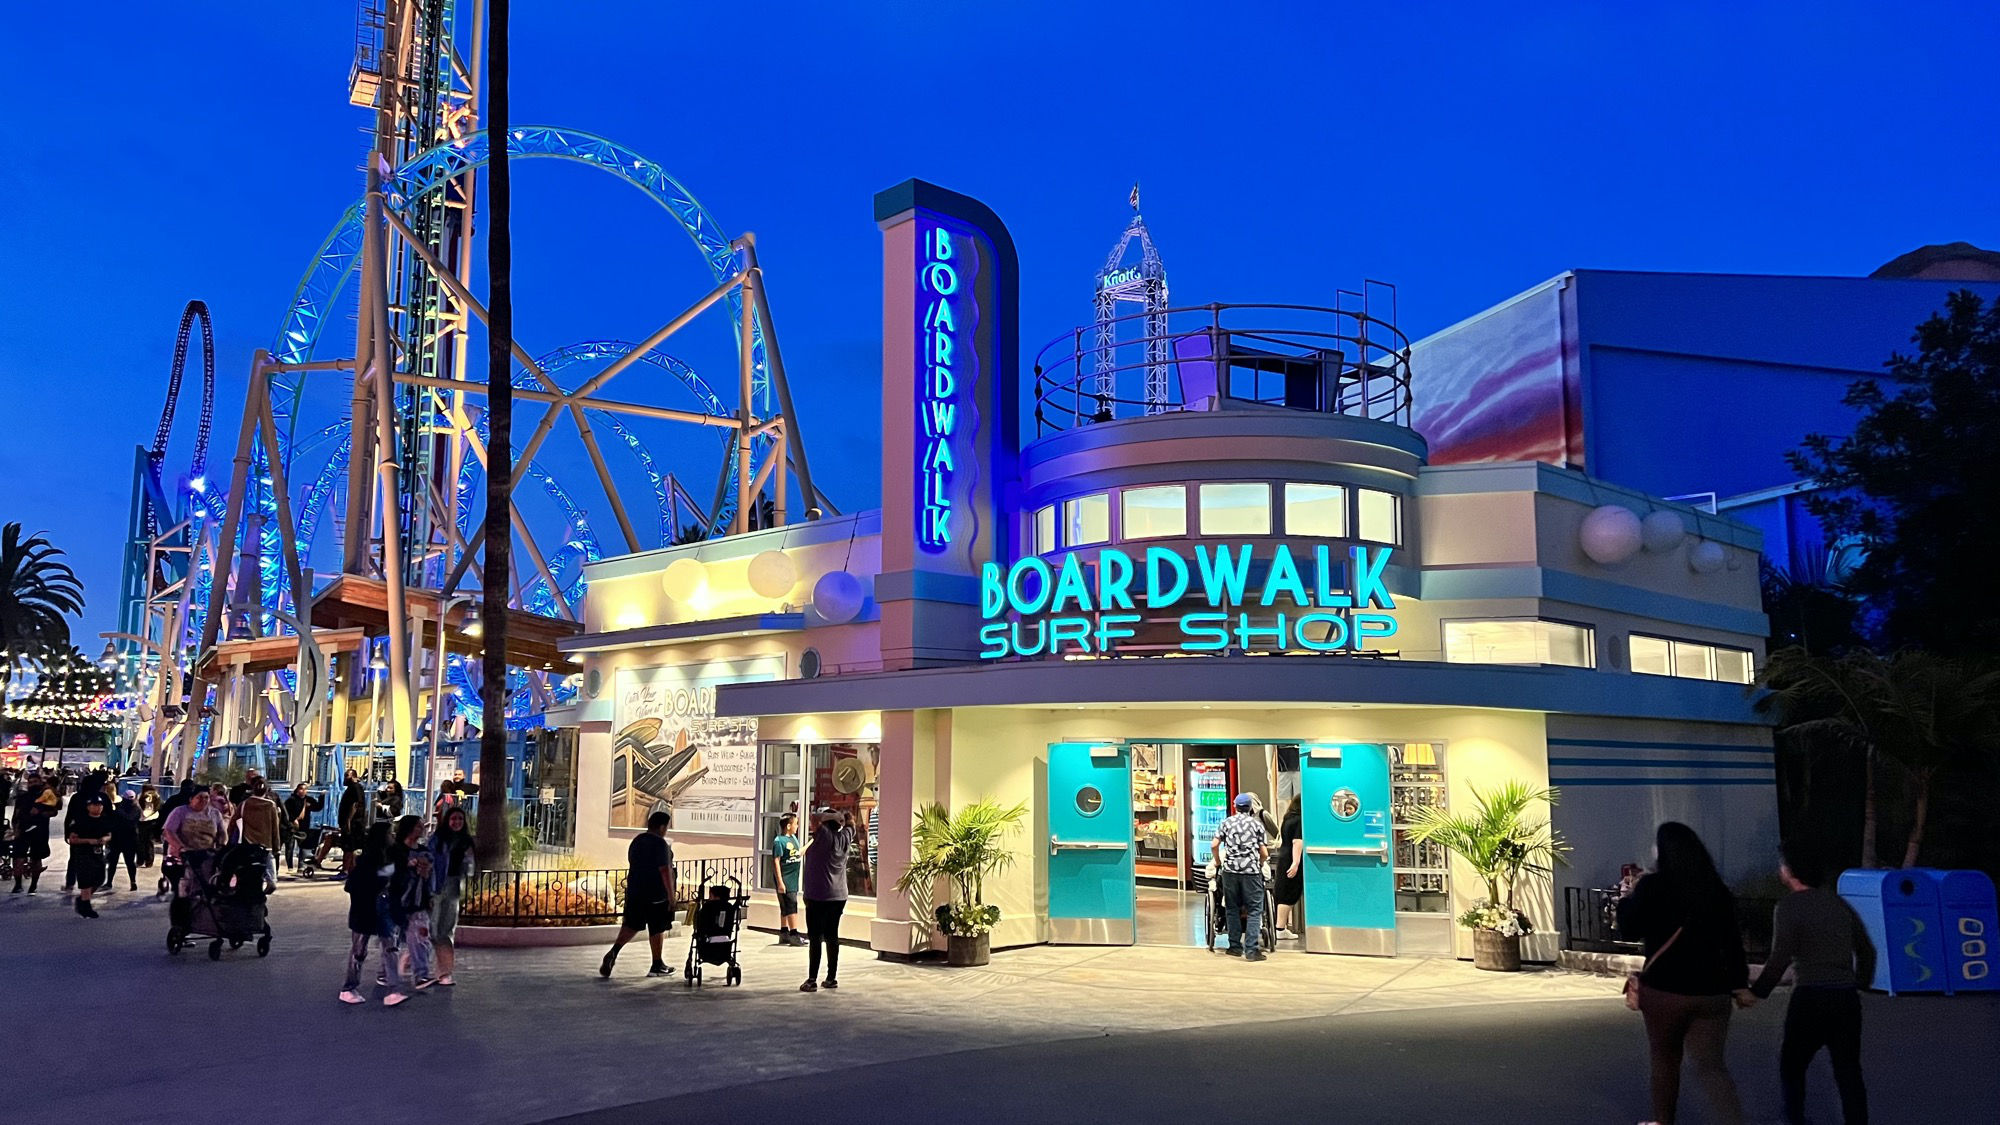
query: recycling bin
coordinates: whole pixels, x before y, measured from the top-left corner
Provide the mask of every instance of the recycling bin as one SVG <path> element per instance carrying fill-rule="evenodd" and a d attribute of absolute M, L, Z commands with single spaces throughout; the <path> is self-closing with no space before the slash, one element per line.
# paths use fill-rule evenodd
<path fill-rule="evenodd" d="M 1947 965 L 1937 873 L 1922 869 L 1887 870 L 1856 869 L 1843 872 L 1837 883 L 1838 894 L 1858 913 L 1879 954 L 1871 987 L 1893 995 L 1904 992 L 1953 992 Z"/>
<path fill-rule="evenodd" d="M 1933 871 L 1938 884 L 1942 934 L 1949 991 L 2000 991 L 2000 978 L 1994 974 L 1995 938 L 2000 936 L 2000 910 L 1996 910 L 1996 894 L 1993 882 L 1984 872 L 1973 870 Z"/>

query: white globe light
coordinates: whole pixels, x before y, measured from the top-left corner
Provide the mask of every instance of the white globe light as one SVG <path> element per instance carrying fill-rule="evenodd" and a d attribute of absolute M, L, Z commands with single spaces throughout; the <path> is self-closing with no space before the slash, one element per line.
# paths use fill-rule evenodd
<path fill-rule="evenodd" d="M 1580 531 L 1580 544 L 1585 554 L 1600 565 L 1613 566 L 1626 562 L 1638 552 L 1642 545 L 1642 531 L 1640 518 L 1628 508 L 1614 504 L 1601 506 L 1593 510 L 1584 518 Z"/>
<path fill-rule="evenodd" d="M 1680 513 L 1669 510 L 1659 510 L 1648 514 L 1641 522 L 1641 534 L 1643 549 L 1649 553 L 1660 554 L 1671 552 L 1680 545 L 1686 535 L 1686 525 Z"/>
<path fill-rule="evenodd" d="M 861 583 L 854 575 L 843 570 L 835 570 L 822 575 L 813 586 L 812 606 L 816 614 L 828 624 L 844 624 L 853 620 L 860 612 L 865 596 Z"/>
<path fill-rule="evenodd" d="M 798 580 L 797 567 L 786 554 L 778 550 L 766 550 L 753 557 L 748 566 L 748 581 L 752 590 L 762 598 L 779 599 L 789 593 Z"/>
<path fill-rule="evenodd" d="M 1726 553 L 1721 545 L 1713 541 L 1705 540 L 1695 545 L 1689 554 L 1689 566 L 1695 573 L 1706 575 L 1713 574 L 1723 569 L 1726 563 Z"/>
<path fill-rule="evenodd" d="M 708 584 L 707 567 L 700 561 L 693 558 L 680 558 L 671 563 L 661 575 L 662 591 L 671 599 L 677 602 L 689 601 L 706 589 Z"/>

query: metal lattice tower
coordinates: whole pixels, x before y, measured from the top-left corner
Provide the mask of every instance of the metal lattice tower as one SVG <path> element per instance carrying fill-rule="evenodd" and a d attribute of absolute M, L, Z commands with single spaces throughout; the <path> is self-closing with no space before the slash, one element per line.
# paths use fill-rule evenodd
<path fill-rule="evenodd" d="M 1168 288 L 1164 266 L 1139 209 L 1139 187 L 1135 183 L 1128 200 L 1134 216 L 1097 275 L 1094 293 L 1096 393 L 1105 412 L 1116 398 L 1115 373 L 1118 366 L 1114 354 L 1117 345 L 1115 323 L 1120 303 L 1139 303 L 1144 313 L 1145 382 L 1144 399 L 1148 415 L 1164 412 L 1170 397 L 1170 341 L 1167 324 Z M 1141 247 L 1140 262 L 1135 266 L 1120 266 L 1135 238 Z"/>
<path fill-rule="evenodd" d="M 460 264 L 471 242 L 471 177 L 445 178 L 443 168 L 425 168 L 416 158 L 476 130 L 473 91 L 454 46 L 456 0 L 359 0 L 356 57 L 350 75 L 350 101 L 378 112 L 376 157 L 388 168 L 417 167 L 417 179 L 403 217 L 419 241 L 438 262 Z M 396 393 L 397 440 L 403 463 L 400 537 L 406 580 L 421 585 L 441 581 L 449 539 L 433 500 L 453 467 L 440 461 L 441 396 L 421 386 L 405 386 Z M 466 316 L 414 247 L 402 242 L 389 267 L 391 331 L 398 374 L 452 379 L 465 364 Z"/>

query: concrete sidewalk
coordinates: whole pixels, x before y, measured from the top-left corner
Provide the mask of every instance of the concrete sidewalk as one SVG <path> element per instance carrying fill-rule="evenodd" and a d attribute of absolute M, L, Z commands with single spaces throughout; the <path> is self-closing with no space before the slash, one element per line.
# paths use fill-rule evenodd
<path fill-rule="evenodd" d="M 1281 953 L 1258 965 L 1199 949 L 1036 947 L 1004 952 L 979 970 L 879 961 L 862 949 L 844 949 L 840 991 L 799 994 L 806 952 L 746 934 L 741 989 L 645 979 L 644 940 L 627 950 L 611 981 L 595 974 L 601 948 L 463 951 L 457 988 L 432 990 L 393 1010 L 336 1003 L 347 943 L 340 887 L 285 881 L 272 901 L 273 954 L 260 961 L 248 946 L 210 963 L 203 948 L 168 956 L 165 904 L 127 891 L 101 897 L 101 920 L 78 919 L 59 893 L 0 900 L 0 978 L 16 1013 L 25 997 L 41 1016 L 0 1021 L 0 1057 L 32 1061 L 36 1081 L 11 1084 L 9 1117 L 65 1119 L 82 1090 L 127 1121 L 212 1123 L 250 1073 L 263 1093 L 287 1092 L 286 1121 L 437 1122 L 445 1095 L 451 1120 L 528 1123 L 621 1106 L 681 1106 L 700 1090 L 817 1090 L 816 1076 L 860 1074 L 882 1066 L 898 1085 L 955 1072 L 983 1052 L 1015 1050 L 1026 1060 L 1073 1060 L 1080 1069 L 1049 1074 L 1048 1081 L 1089 1084 L 1096 1049 L 1137 1050 L 1137 1038 L 1171 1033 L 1262 1041 L 1286 1025 L 1378 1043 L 1385 1028 L 1488 1029 L 1557 1059 L 1615 1120 L 1643 1117 L 1643 1077 L 1630 1070 L 1642 1034 L 1619 1003 L 1617 980 L 1549 970 L 1489 975 L 1456 961 L 1355 959 Z M 1482 1104 L 1482 1086 L 1505 1078 L 1506 1052 L 1438 1057 L 1414 1047 L 1401 1080 L 1462 1085 L 1467 1110 Z M 1987 1087 L 1998 1003 L 1918 1000 L 1882 1003 L 1933 1012 L 1963 1050 Z M 1767 1005 L 1739 1022 L 1761 1030 L 1743 1075 L 1768 1070 L 1779 1008 Z M 1167 1101 L 1098 1117 L 1186 1119 Z M 1340 1066 L 1352 1093 L 1374 1087 L 1369 1072 Z M 678 968 L 686 956 L 686 935 L 670 934 L 666 959 Z M 1537 1120 L 1607 1120 L 1603 1115 L 1571 1117 L 1545 1104 Z M 867 1110 L 870 1120 L 909 1120 L 901 1112 Z M 1025 1119 L 1038 1103 L 1022 1089 Z M 1324 1071 L 1304 1059 L 1301 1078 Z"/>

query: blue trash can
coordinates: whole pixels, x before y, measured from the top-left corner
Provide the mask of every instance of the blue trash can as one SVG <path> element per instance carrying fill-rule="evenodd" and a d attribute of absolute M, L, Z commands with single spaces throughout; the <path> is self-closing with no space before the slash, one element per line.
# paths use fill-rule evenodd
<path fill-rule="evenodd" d="M 2000 909 L 1996 909 L 1995 885 L 1984 872 L 1973 870 L 1932 871 L 1938 883 L 1942 933 L 1949 991 L 2000 991 L 2000 979 L 1993 973 L 1995 931 L 2000 931 Z"/>
<path fill-rule="evenodd" d="M 1856 869 L 1844 872 L 1838 879 L 1838 893 L 1859 915 L 1879 954 L 1871 987 L 1893 995 L 1903 992 L 1952 992 L 1946 961 L 1936 873 L 1921 869 L 1894 870 Z"/>

